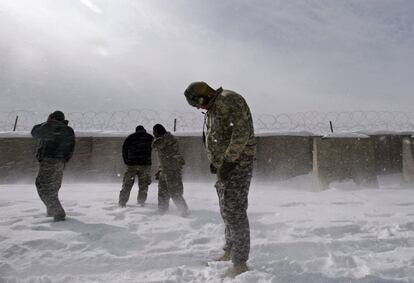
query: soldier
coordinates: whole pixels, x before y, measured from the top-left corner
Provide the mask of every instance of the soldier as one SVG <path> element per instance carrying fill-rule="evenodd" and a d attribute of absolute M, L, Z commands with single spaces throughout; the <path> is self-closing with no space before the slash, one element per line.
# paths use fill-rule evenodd
<path fill-rule="evenodd" d="M 66 214 L 58 198 L 58 193 L 61 186 L 65 164 L 69 161 L 73 153 L 75 142 L 75 137 L 73 129 L 68 126 L 68 122 L 65 118 L 64 113 L 60 111 L 56 111 L 50 114 L 46 122 L 34 126 L 31 132 L 32 136 L 38 139 L 37 158 L 40 163 L 39 171 L 36 180 L 37 191 L 41 200 L 43 201 L 47 209 L 47 217 L 54 217 L 54 221 L 61 221 L 65 220 Z"/>
<path fill-rule="evenodd" d="M 156 124 L 153 128 L 153 132 L 155 139 L 153 143 L 153 147 L 157 152 L 160 165 L 160 171 L 157 173 L 159 181 L 158 188 L 158 209 L 161 214 L 165 214 L 169 207 L 169 200 L 172 199 L 177 207 L 180 211 L 182 216 L 184 217 L 188 215 L 188 208 L 185 200 L 183 196 L 182 170 L 184 165 L 184 159 L 180 153 L 177 139 L 170 133 L 160 124 Z"/>
<path fill-rule="evenodd" d="M 219 199 L 220 210 L 225 226 L 225 240 L 224 253 L 218 260 L 223 261 L 232 260 L 233 268 L 229 269 L 226 274 L 233 277 L 248 270 L 246 263 L 249 257 L 250 243 L 250 232 L 247 214 L 249 189 L 252 176 L 252 170 L 256 144 L 251 113 L 249 107 L 242 96 L 233 91 L 220 88 L 215 90 L 204 82 L 193 82 L 187 88 L 184 93 L 189 104 L 194 107 L 207 110 L 207 127 L 206 140 L 207 154 L 211 164 L 210 168 L 213 173 L 217 173 L 217 181 L 215 185 Z"/>
<path fill-rule="evenodd" d="M 136 132 L 128 136 L 123 144 L 122 153 L 124 162 L 127 166 L 127 169 L 124 175 L 122 189 L 119 195 L 119 204 L 121 207 L 125 207 L 130 195 L 131 190 L 134 184 L 135 176 L 137 176 L 139 189 L 137 201 L 143 207 L 147 198 L 148 187 L 151 183 L 151 156 L 153 136 L 147 133 L 145 129 L 142 125 L 136 126 Z"/>

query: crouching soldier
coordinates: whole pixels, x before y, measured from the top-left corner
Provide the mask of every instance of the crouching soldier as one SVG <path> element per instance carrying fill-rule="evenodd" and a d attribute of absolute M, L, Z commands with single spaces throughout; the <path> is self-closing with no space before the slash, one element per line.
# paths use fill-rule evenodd
<path fill-rule="evenodd" d="M 64 221 L 66 214 L 58 198 L 58 193 L 62 183 L 63 173 L 65 163 L 69 161 L 73 153 L 75 142 L 75 137 L 73 129 L 68 126 L 68 122 L 65 118 L 64 113 L 60 111 L 56 111 L 50 114 L 46 122 L 34 126 L 31 132 L 32 136 L 38 140 L 37 154 L 36 156 L 40 164 L 38 175 L 36 179 L 36 185 L 39 196 L 47 208 L 47 216 L 54 217 L 54 221 Z"/>
<path fill-rule="evenodd" d="M 180 153 L 177 139 L 170 133 L 160 124 L 156 124 L 153 128 L 153 132 L 155 139 L 153 143 L 153 147 L 157 152 L 160 165 L 160 171 L 158 174 L 159 178 L 158 191 L 158 208 L 160 213 L 163 214 L 168 210 L 170 197 L 172 199 L 177 207 L 180 211 L 182 216 L 184 217 L 188 215 L 188 208 L 185 200 L 183 196 L 182 170 L 184 165 L 184 159 Z"/>
<path fill-rule="evenodd" d="M 147 133 L 145 129 L 142 125 L 136 126 L 136 132 L 128 136 L 123 145 L 122 151 L 124 163 L 126 164 L 128 168 L 124 175 L 122 189 L 119 195 L 119 205 L 124 208 L 128 201 L 132 187 L 133 187 L 136 175 L 138 178 L 138 183 L 139 189 L 137 201 L 143 207 L 147 198 L 148 187 L 151 183 L 151 156 L 153 136 Z"/>

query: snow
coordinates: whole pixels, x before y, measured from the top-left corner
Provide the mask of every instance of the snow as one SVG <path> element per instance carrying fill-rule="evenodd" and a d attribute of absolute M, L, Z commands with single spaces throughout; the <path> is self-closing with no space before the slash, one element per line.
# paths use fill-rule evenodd
<path fill-rule="evenodd" d="M 356 132 L 359 133 L 371 136 L 389 136 L 396 135 L 405 136 L 409 136 L 413 135 L 413 132 L 411 131 L 387 131 L 385 130 L 379 131 L 375 130 L 369 131 L 364 130 L 366 131 L 360 131 Z"/>
<path fill-rule="evenodd" d="M 38 197 L 34 185 L 20 184 L 0 184 L 0 282 L 223 282 L 414 282 L 414 186 L 404 187 L 400 185 L 400 174 L 380 178 L 380 189 L 361 189 L 350 183 L 335 183 L 329 191 L 311 192 L 311 175 L 306 175 L 283 182 L 271 183 L 253 182 L 249 198 L 249 213 L 252 243 L 249 264 L 251 270 L 233 279 L 222 277 L 226 269 L 232 265 L 228 262 L 213 262 L 214 258 L 220 255 L 223 242 L 223 225 L 219 213 L 217 197 L 212 183 L 185 183 L 185 197 L 191 210 L 189 218 L 182 218 L 172 203 L 168 214 L 162 216 L 157 214 L 157 184 L 151 184 L 147 206 L 142 208 L 135 203 L 137 192 L 136 184 L 126 208 L 118 208 L 117 199 L 121 184 L 113 183 L 98 183 L 64 184 L 60 192 L 60 197 L 68 215 L 67 221 L 55 223 L 45 216 L 45 209 Z"/>
<path fill-rule="evenodd" d="M 369 136 L 364 134 L 359 133 L 343 132 L 339 132 L 337 133 L 331 133 L 323 136 L 321 137 L 325 139 L 334 138 L 354 138 L 361 139 L 369 138 Z"/>
<path fill-rule="evenodd" d="M 257 136 L 263 136 L 268 137 L 268 136 L 272 137 L 273 136 L 284 136 L 307 137 L 311 137 L 316 136 L 315 134 L 307 131 L 265 131 L 257 134 Z"/>

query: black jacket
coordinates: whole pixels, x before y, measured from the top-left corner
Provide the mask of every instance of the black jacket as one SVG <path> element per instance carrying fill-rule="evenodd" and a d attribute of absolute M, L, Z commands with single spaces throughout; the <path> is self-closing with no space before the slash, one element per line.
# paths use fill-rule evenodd
<path fill-rule="evenodd" d="M 74 132 L 72 128 L 68 126 L 68 121 L 47 120 L 47 122 L 40 124 L 34 126 L 31 132 L 32 136 L 38 139 L 38 145 L 36 157 L 37 157 L 38 161 L 42 161 L 45 158 L 50 158 L 63 159 L 66 163 L 71 158 L 74 150 L 75 142 L 75 137 Z"/>
<path fill-rule="evenodd" d="M 139 130 L 134 133 L 128 136 L 124 142 L 123 147 L 123 152 L 122 150 L 123 155 L 124 163 L 129 166 L 140 165 L 151 165 L 151 156 L 153 136 L 149 134 L 144 130 Z"/>

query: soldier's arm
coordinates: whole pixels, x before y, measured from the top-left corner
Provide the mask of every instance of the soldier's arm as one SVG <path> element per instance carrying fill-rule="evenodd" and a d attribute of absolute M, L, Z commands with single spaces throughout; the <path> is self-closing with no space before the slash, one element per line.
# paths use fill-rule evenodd
<path fill-rule="evenodd" d="M 229 104 L 229 118 L 228 122 L 230 127 L 232 130 L 231 139 L 229 144 L 225 152 L 224 157 L 224 161 L 231 162 L 235 162 L 239 159 L 241 154 L 244 150 L 246 145 L 247 144 L 251 134 L 249 130 L 251 128 L 250 121 L 250 113 L 243 99 L 239 98 L 240 99 L 233 99 Z"/>
<path fill-rule="evenodd" d="M 73 154 L 75 145 L 75 135 L 73 129 L 70 127 L 68 127 L 68 154 L 66 160 L 66 162 L 70 160 Z"/>
<path fill-rule="evenodd" d="M 184 158 L 180 152 L 179 148 L 179 144 L 177 139 L 174 139 L 174 143 L 171 146 L 172 149 L 174 153 L 175 151 L 174 157 L 181 166 L 183 166 L 185 165 L 185 161 Z"/>
<path fill-rule="evenodd" d="M 158 151 L 165 147 L 165 141 L 164 143 L 161 139 L 157 138 L 155 139 L 154 140 L 152 144 L 152 148 Z"/>
<path fill-rule="evenodd" d="M 37 138 L 41 138 L 42 136 L 42 132 L 43 132 L 41 128 L 45 123 L 41 123 L 43 124 L 38 124 L 33 127 L 31 131 L 31 133 L 32 137 Z"/>
<path fill-rule="evenodd" d="M 129 141 L 130 139 L 129 135 L 125 140 L 122 147 L 122 155 L 124 162 L 127 162 L 128 160 L 127 154 Z"/>
<path fill-rule="evenodd" d="M 148 136 L 148 140 L 149 146 L 152 150 L 154 138 L 152 135 L 148 134 L 147 133 Z"/>

